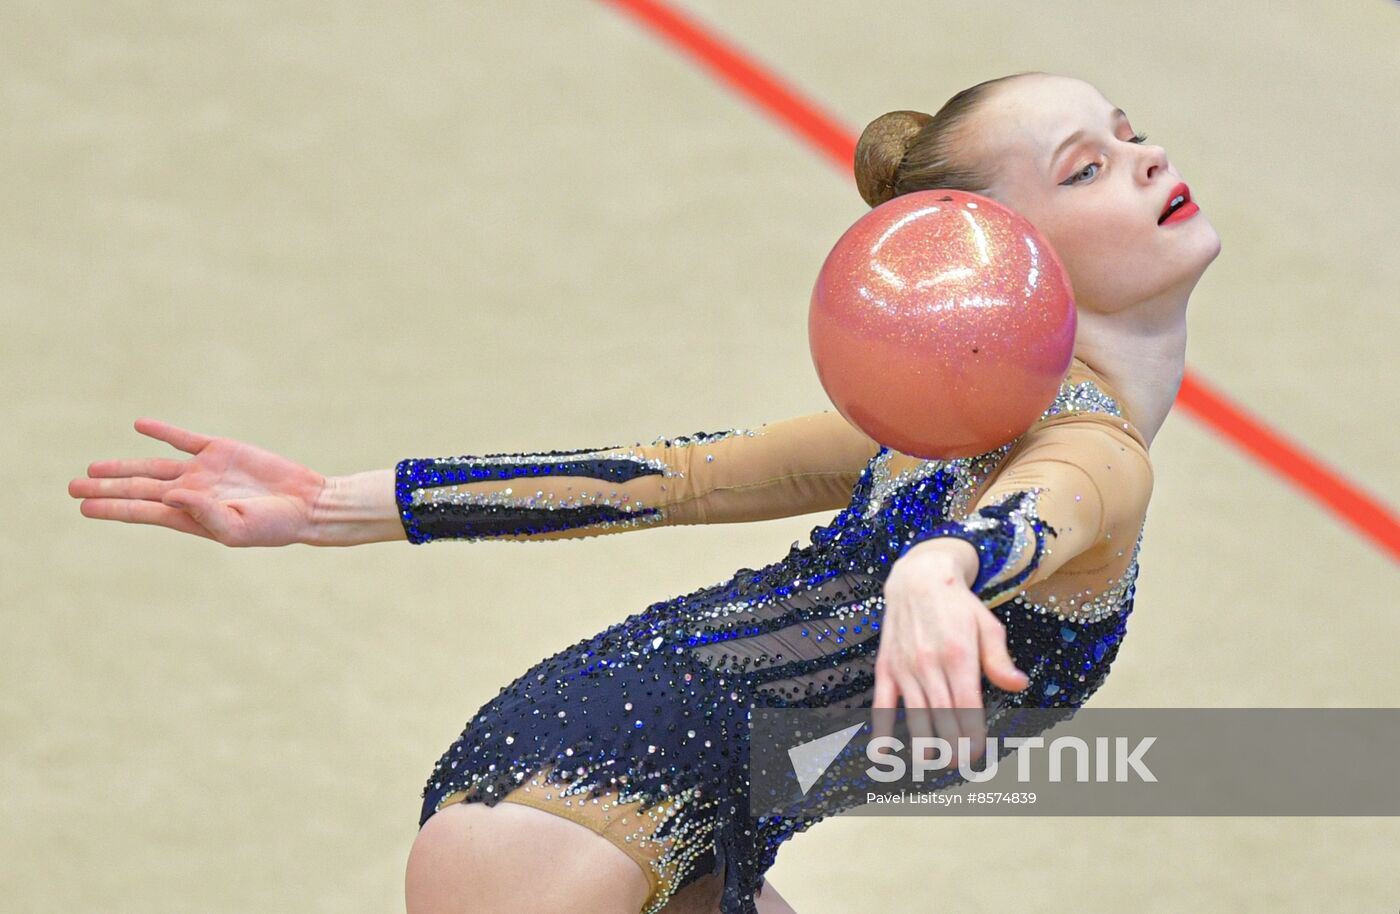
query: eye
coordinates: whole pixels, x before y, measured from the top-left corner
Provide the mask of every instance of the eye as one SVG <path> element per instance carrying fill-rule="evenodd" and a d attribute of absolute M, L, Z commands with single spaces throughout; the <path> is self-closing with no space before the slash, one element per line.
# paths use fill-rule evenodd
<path fill-rule="evenodd" d="M 1091 168 L 1097 168 L 1101 170 L 1102 166 L 1097 162 L 1091 162 L 1062 183 L 1062 185 L 1072 185 L 1080 183 L 1077 179 L 1084 175 Z M 1135 134 L 1127 142 L 1141 144 L 1145 142 L 1148 138 L 1146 134 Z M 1093 173 L 1096 175 L 1097 171 Z"/>
<path fill-rule="evenodd" d="M 1085 175 L 1088 170 L 1092 168 L 1101 168 L 1098 162 L 1091 162 L 1060 184 L 1070 186 L 1081 182 L 1076 179 Z"/>

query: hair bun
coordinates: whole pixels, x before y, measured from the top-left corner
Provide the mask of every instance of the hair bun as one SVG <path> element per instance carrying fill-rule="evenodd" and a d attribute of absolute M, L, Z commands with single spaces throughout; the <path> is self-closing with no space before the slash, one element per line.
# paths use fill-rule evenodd
<path fill-rule="evenodd" d="M 894 197 L 899 167 L 912 139 L 933 119 L 931 115 L 911 110 L 898 110 L 882 115 L 867 125 L 860 137 L 855 150 L 854 168 L 857 187 L 864 200 L 873 208 Z"/>

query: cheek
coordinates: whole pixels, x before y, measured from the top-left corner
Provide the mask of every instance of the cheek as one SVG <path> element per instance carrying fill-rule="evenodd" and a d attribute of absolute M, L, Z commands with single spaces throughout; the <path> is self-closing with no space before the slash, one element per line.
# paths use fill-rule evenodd
<path fill-rule="evenodd" d="M 1054 249 L 1075 280 L 1080 281 L 1092 270 L 1097 262 L 1102 259 L 1103 245 L 1109 242 L 1111 235 L 1103 232 L 1102 227 L 1086 217 L 1082 219 L 1069 219 L 1054 227 L 1053 234 L 1047 234 Z"/>
<path fill-rule="evenodd" d="M 1141 226 L 1141 220 L 1118 201 L 1085 194 L 1078 199 L 1061 198 L 1053 201 L 1038 201 L 1029 218 L 1050 244 L 1069 273 L 1078 295 L 1096 297 L 1116 295 L 1123 274 L 1133 275 L 1144 270 L 1145 244 L 1150 242 L 1149 229 L 1156 229 L 1155 225 Z"/>
<path fill-rule="evenodd" d="M 1112 299 L 1122 294 L 1121 284 L 1142 273 L 1148 266 L 1144 261 L 1145 230 L 1127 219 L 1113 217 L 1101 210 L 1065 214 L 1064 218 L 1057 220 L 1052 233 L 1045 233 L 1069 273 L 1078 297 L 1082 300 Z"/>

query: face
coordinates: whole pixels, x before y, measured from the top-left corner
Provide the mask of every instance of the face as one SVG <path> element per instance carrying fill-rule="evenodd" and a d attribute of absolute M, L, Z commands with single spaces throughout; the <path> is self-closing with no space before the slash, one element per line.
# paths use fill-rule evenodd
<path fill-rule="evenodd" d="M 1220 238 L 1205 216 L 1206 203 L 1190 188 L 1190 197 L 1202 210 L 1159 226 L 1158 221 L 1177 184 L 1185 182 L 1161 146 L 1139 142 L 1129 117 L 1122 114 L 1091 85 L 1070 77 L 1031 75 L 1004 82 L 978 112 L 975 132 L 976 155 L 993 157 L 998 175 L 987 195 L 1023 214 L 1048 239 L 1069 272 L 1079 307 L 1107 314 L 1162 295 L 1184 299 L 1220 250 Z M 1061 144 L 1073 134 L 1079 135 L 1065 146 Z"/>

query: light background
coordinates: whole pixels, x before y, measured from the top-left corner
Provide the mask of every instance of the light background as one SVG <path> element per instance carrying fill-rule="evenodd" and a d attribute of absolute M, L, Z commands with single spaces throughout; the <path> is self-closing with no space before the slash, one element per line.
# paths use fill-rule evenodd
<path fill-rule="evenodd" d="M 0 883 L 5 911 L 402 911 L 402 873 L 428 771 L 474 711 L 529 664 L 646 606 L 780 556 L 824 516 L 737 526 L 649 530 L 582 541 L 235 551 L 163 529 L 89 521 L 64 489 L 95 458 L 179 454 L 131 429 L 142 414 L 262 445 L 331 475 L 393 465 L 401 457 L 608 445 L 760 423 L 826 407 L 805 346 L 806 299 L 825 251 L 865 207 L 848 176 L 626 17 L 600 2 L 374 4 L 6 3 L 0 33 L 0 376 L 5 528 L 0 534 Z M 858 130 L 887 109 L 934 110 L 958 88 L 1012 71 L 1041 69 L 1089 79 L 1172 155 L 1225 244 L 1191 301 L 1189 367 L 1391 505 L 1400 500 L 1394 356 L 1400 12 L 1395 3 L 1143 2 L 686 2 L 686 7 Z M 1096 706 L 1393 706 L 1400 694 L 1396 568 L 1372 544 L 1179 411 L 1153 443 L 1156 478 L 1131 633 Z M 798 910 L 1166 912 L 1395 911 L 1400 823 L 1386 819 L 988 818 L 830 819 L 785 845 L 769 878 Z"/>

